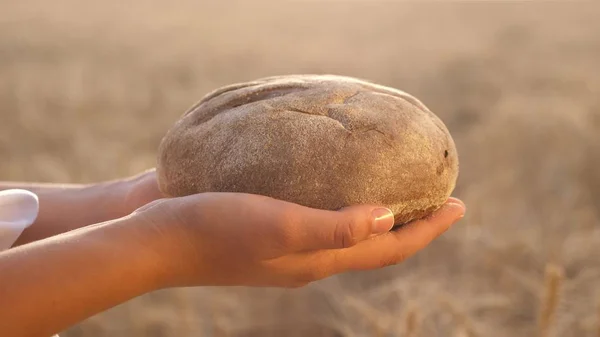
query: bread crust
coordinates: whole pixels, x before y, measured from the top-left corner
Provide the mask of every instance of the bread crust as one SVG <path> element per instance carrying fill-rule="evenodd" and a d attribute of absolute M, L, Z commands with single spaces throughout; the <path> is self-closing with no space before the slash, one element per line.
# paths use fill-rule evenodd
<path fill-rule="evenodd" d="M 443 122 L 416 98 L 402 91 L 355 78 L 332 75 L 289 75 L 264 78 L 251 82 L 234 84 L 220 88 L 208 94 L 186 112 L 167 133 L 160 144 L 157 167 L 159 185 L 162 192 L 173 197 L 205 192 L 238 192 L 258 194 L 317 208 L 333 210 L 355 204 L 368 203 L 386 206 L 394 212 L 396 224 L 401 224 L 426 216 L 442 205 L 454 190 L 458 175 L 458 157 L 454 141 Z"/>

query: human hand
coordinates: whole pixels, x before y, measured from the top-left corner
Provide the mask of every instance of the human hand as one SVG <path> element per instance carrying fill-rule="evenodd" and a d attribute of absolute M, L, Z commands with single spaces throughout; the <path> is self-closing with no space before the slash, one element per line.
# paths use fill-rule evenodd
<path fill-rule="evenodd" d="M 126 216 L 145 204 L 164 197 L 159 190 L 154 168 L 133 176 L 109 181 L 86 184 L 0 182 L 0 190 L 19 189 L 30 191 L 37 195 L 39 202 L 39 212 L 34 223 L 23 232 L 13 246 L 18 246 L 83 227 Z"/>
<path fill-rule="evenodd" d="M 124 214 L 129 214 L 135 210 L 155 200 L 166 197 L 160 192 L 157 180 L 155 167 L 133 176 L 123 179 L 122 182 L 124 198 L 123 206 L 125 207 Z"/>
<path fill-rule="evenodd" d="M 79 228 L 32 244 L 28 244 L 0 253 L 0 294 L 5 305 L 0 307 L 1 326 L 4 335 L 34 336 L 51 335 L 103 311 L 143 294 L 168 287 L 187 286 L 259 286 L 298 287 L 323 278 L 351 270 L 375 269 L 399 263 L 427 245 L 464 214 L 464 204 L 453 198 L 430 217 L 401 226 L 397 231 L 388 232 L 393 223 L 392 216 L 386 216 L 388 210 L 376 211 L 378 207 L 370 205 L 358 205 L 338 211 L 318 210 L 257 195 L 227 193 L 204 193 L 181 198 L 161 199 L 150 203 L 126 216 Z M 54 212 L 60 219 L 72 209 L 60 209 Z"/>
<path fill-rule="evenodd" d="M 429 217 L 405 225 L 394 231 L 389 231 L 393 224 L 393 216 L 375 205 L 357 205 L 337 211 L 318 210 L 258 195 L 227 193 L 204 193 L 185 197 L 159 200 L 140 208 L 132 215 L 142 220 L 160 236 L 169 240 L 170 244 L 161 246 L 161 253 L 169 256 L 165 274 L 169 275 L 168 286 L 261 286 L 298 287 L 345 271 L 375 269 L 399 263 L 425 247 L 464 215 L 465 206 L 459 199 L 450 198 L 444 206 Z"/>

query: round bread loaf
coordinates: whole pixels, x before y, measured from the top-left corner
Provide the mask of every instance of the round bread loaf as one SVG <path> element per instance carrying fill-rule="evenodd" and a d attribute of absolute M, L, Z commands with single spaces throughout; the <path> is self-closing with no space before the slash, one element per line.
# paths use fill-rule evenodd
<path fill-rule="evenodd" d="M 458 175 L 458 159 L 454 141 L 442 121 L 417 99 L 402 91 L 354 78 L 330 75 L 291 75 L 271 77 L 226 86 L 208 94 L 188 111 L 168 132 L 160 144 L 157 167 L 159 185 L 162 192 L 173 197 L 205 192 L 238 192 L 258 194 L 316 208 L 333 210 L 355 204 L 368 203 L 386 206 L 394 212 L 396 224 L 402 224 L 428 215 L 444 203 L 455 187 Z"/>

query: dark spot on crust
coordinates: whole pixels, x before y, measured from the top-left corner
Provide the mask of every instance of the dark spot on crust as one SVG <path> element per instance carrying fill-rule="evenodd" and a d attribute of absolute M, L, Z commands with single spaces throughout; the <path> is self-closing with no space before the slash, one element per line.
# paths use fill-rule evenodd
<path fill-rule="evenodd" d="M 449 154 L 448 150 L 445 150 L 444 153 L 444 158 L 447 158 Z"/>
<path fill-rule="evenodd" d="M 444 168 L 445 168 L 443 163 L 442 163 L 436 168 L 436 172 L 439 176 L 440 175 L 444 172 Z"/>

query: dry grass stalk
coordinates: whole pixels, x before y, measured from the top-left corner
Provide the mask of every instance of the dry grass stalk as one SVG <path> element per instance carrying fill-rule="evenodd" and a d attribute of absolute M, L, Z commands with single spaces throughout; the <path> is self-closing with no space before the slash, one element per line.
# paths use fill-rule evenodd
<path fill-rule="evenodd" d="M 600 295 L 597 300 L 597 319 L 596 324 L 597 332 L 597 336 L 600 337 Z"/>
<path fill-rule="evenodd" d="M 126 304 L 126 314 L 130 323 L 132 332 L 133 332 L 133 337 L 137 337 L 141 335 L 144 330 L 145 323 L 145 319 L 144 315 L 140 314 L 135 306 L 130 303 Z"/>
<path fill-rule="evenodd" d="M 376 323 L 372 325 L 373 327 L 373 336 L 376 337 L 384 337 L 386 336 L 386 332 L 384 328 L 380 325 Z"/>
<path fill-rule="evenodd" d="M 193 315 L 195 311 L 193 302 L 189 296 L 189 292 L 185 289 L 176 289 L 175 291 L 176 305 L 174 309 L 178 311 L 179 322 L 180 336 L 193 336 L 193 329 L 192 325 L 194 320 Z"/>
<path fill-rule="evenodd" d="M 564 275 L 563 267 L 549 263 L 546 267 L 544 284 L 542 299 L 540 305 L 538 321 L 538 337 L 546 337 L 550 335 L 551 329 L 554 322 L 558 305 L 560 298 L 560 292 Z"/>
<path fill-rule="evenodd" d="M 417 337 L 420 328 L 419 323 L 419 312 L 417 306 L 413 305 L 407 311 L 405 318 L 405 332 L 404 336 L 409 337 Z"/>
<path fill-rule="evenodd" d="M 230 335 L 222 322 L 223 310 L 222 310 L 217 296 L 211 296 L 210 313 L 211 320 L 212 326 L 213 336 L 218 337 L 226 337 Z"/>
<path fill-rule="evenodd" d="M 446 295 L 440 300 L 441 303 L 448 311 L 452 316 L 456 322 L 457 328 L 453 334 L 457 337 L 478 337 L 479 335 L 476 330 L 471 320 L 465 312 L 459 308 L 457 304 L 459 302 Z"/>
<path fill-rule="evenodd" d="M 354 296 L 348 295 L 343 295 L 344 303 L 352 307 L 362 315 L 373 328 L 373 335 L 378 337 L 382 337 L 386 335 L 386 332 L 389 332 L 392 320 L 390 316 L 385 314 L 381 311 L 376 309 L 367 302 Z"/>

